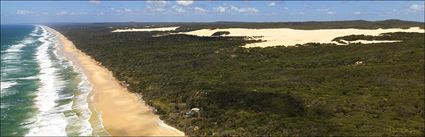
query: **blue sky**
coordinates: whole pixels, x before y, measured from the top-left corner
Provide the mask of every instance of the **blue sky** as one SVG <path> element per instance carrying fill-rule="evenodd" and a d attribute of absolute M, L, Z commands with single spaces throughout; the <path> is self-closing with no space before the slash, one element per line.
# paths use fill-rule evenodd
<path fill-rule="evenodd" d="M 131 21 L 138 22 L 200 22 L 223 21 L 240 21 L 271 22 L 304 21 L 348 20 L 358 20 L 356 19 L 371 20 L 398 19 L 424 22 L 424 2 L 420 1 L 363 1 L 359 2 L 349 1 L 317 1 L 313 2 L 303 1 L 165 1 L 158 0 L 154 1 L 43 1 L 34 1 L 30 2 L 18 1 L 1 1 L 1 24 L 18 23 L 71 22 L 127 22 Z"/>

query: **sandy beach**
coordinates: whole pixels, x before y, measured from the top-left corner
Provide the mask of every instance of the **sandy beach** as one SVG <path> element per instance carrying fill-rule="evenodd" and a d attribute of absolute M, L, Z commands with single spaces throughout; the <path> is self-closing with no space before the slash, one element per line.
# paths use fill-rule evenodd
<path fill-rule="evenodd" d="M 119 82 L 115 79 L 110 71 L 103 67 L 89 56 L 85 54 L 76 48 L 73 43 L 60 33 L 48 27 L 43 26 L 49 31 L 54 33 L 62 43 L 58 50 L 79 69 L 86 75 L 92 86 L 93 90 L 91 94 L 93 98 L 91 104 L 97 113 L 101 114 L 104 127 L 109 134 L 113 136 L 184 136 L 184 133 L 174 128 L 163 123 L 159 118 L 159 116 L 155 115 L 144 102 L 140 101 L 136 95 L 127 91 L 127 89 L 119 84 Z"/>

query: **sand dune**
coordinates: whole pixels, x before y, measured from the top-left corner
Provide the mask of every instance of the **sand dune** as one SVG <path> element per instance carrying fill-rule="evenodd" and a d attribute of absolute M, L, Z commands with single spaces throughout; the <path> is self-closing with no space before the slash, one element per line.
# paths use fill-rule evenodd
<path fill-rule="evenodd" d="M 127 91 L 127 89 L 120 85 L 118 81 L 113 77 L 112 73 L 95 61 L 76 48 L 71 41 L 70 41 L 64 36 L 51 28 L 45 27 L 50 31 L 54 33 L 60 40 L 63 45 L 59 47 L 59 51 L 78 68 L 81 69 L 88 78 L 93 88 L 92 94 L 93 100 L 90 104 L 94 107 L 96 112 L 100 113 L 105 128 L 112 136 L 184 136 L 184 133 L 163 123 L 158 116 L 151 112 L 148 106 L 139 100 L 139 98 L 134 94 Z"/>
<path fill-rule="evenodd" d="M 400 40 L 357 40 L 353 41 L 345 41 L 348 43 L 361 43 L 365 44 L 380 43 L 390 43 L 399 42 L 403 42 Z"/>
<path fill-rule="evenodd" d="M 110 32 L 143 32 L 158 31 L 172 31 L 177 29 L 179 27 L 161 27 L 159 28 L 142 28 L 138 29 L 134 28 L 124 29 L 117 29 Z"/>
<path fill-rule="evenodd" d="M 331 40 L 336 37 L 350 35 L 358 35 L 362 34 L 367 35 L 372 35 L 376 36 L 382 33 L 395 32 L 419 32 L 424 33 L 424 29 L 420 29 L 419 27 L 414 27 L 407 29 L 331 29 L 309 30 L 300 30 L 285 28 L 261 29 L 234 28 L 224 29 L 204 29 L 187 32 L 182 32 L 178 34 L 184 34 L 200 36 L 210 36 L 214 33 L 218 31 L 228 31 L 231 33 L 225 36 L 246 36 L 250 37 L 255 36 L 259 36 L 262 38 L 254 38 L 265 40 L 262 42 L 253 43 L 243 46 L 248 48 L 253 47 L 258 47 L 281 46 L 281 45 L 288 46 L 292 46 L 298 44 L 303 44 L 311 42 L 326 43 L 331 43 Z M 373 42 L 379 42 L 378 40 Z M 360 42 L 365 42 L 363 41 L 357 41 Z"/>

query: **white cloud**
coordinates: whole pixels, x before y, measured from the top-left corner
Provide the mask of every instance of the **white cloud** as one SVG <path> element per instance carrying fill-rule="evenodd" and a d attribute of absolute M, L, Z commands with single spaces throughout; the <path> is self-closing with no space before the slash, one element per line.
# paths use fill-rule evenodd
<path fill-rule="evenodd" d="M 27 10 L 18 9 L 16 12 L 17 15 L 27 15 L 34 14 L 34 12 Z"/>
<path fill-rule="evenodd" d="M 194 9 L 195 13 L 201 13 L 202 14 L 208 12 L 206 9 L 199 7 L 195 7 Z"/>
<path fill-rule="evenodd" d="M 111 8 L 109 9 L 116 13 L 121 13 L 123 11 L 121 9 Z"/>
<path fill-rule="evenodd" d="M 162 6 L 160 7 L 167 5 L 168 3 L 168 1 L 162 0 L 150 0 L 146 1 L 146 3 L 157 6 Z"/>
<path fill-rule="evenodd" d="M 194 3 L 193 0 L 178 0 L 175 2 L 179 5 L 186 6 L 192 5 Z"/>
<path fill-rule="evenodd" d="M 111 11 L 117 14 L 119 14 L 132 13 L 136 11 L 137 10 L 126 8 L 110 8 Z"/>
<path fill-rule="evenodd" d="M 69 15 L 87 15 L 87 13 L 85 12 L 70 12 Z"/>
<path fill-rule="evenodd" d="M 411 4 L 407 10 L 409 12 L 415 13 L 418 12 L 423 12 L 424 10 L 424 5 L 414 4 L 412 4 L 412 6 Z"/>
<path fill-rule="evenodd" d="M 323 9 L 317 9 L 317 11 L 324 12 L 329 11 L 329 9 L 325 9 L 327 8 Z"/>
<path fill-rule="evenodd" d="M 305 15 L 305 13 L 301 11 L 297 12 L 291 12 L 290 15 Z"/>
<path fill-rule="evenodd" d="M 98 16 L 102 16 L 106 14 L 103 12 L 99 12 L 95 14 Z"/>
<path fill-rule="evenodd" d="M 242 13 L 257 13 L 259 10 L 255 8 L 247 7 L 249 8 L 241 8 L 231 5 L 230 7 L 231 11 L 234 11 Z"/>
<path fill-rule="evenodd" d="M 41 11 L 43 12 L 37 12 L 23 9 L 19 9 L 17 10 L 16 10 L 15 14 L 18 15 L 24 15 L 39 16 L 45 16 L 50 15 L 49 12 Z"/>
<path fill-rule="evenodd" d="M 326 14 L 331 15 L 335 14 L 335 12 L 331 11 L 327 11 Z"/>
<path fill-rule="evenodd" d="M 99 0 L 89 0 L 89 3 L 96 4 L 100 4 L 102 2 Z"/>
<path fill-rule="evenodd" d="M 69 13 L 66 11 L 59 11 L 61 12 L 57 12 L 56 15 L 58 16 L 67 15 Z"/>
<path fill-rule="evenodd" d="M 41 15 L 49 15 L 49 13 L 47 12 L 41 12 Z"/>
<path fill-rule="evenodd" d="M 233 13 L 239 13 L 250 14 L 254 14 L 258 12 L 259 12 L 259 10 L 255 8 L 250 7 L 244 8 L 237 7 L 232 5 L 224 5 L 226 6 L 222 6 L 216 7 L 215 6 L 214 11 L 222 13 L 226 12 Z"/>
<path fill-rule="evenodd" d="M 357 11 L 352 14 L 358 15 L 363 14 L 359 11 Z"/>
<path fill-rule="evenodd" d="M 71 15 L 69 16 L 80 15 L 87 15 L 87 13 L 85 12 L 74 12 L 64 11 L 60 11 L 56 13 L 56 16 L 64 16 Z"/>
<path fill-rule="evenodd" d="M 321 12 L 328 15 L 332 15 L 336 13 L 335 12 L 330 10 L 326 8 L 324 9 L 317 9 L 317 11 Z"/>
<path fill-rule="evenodd" d="M 89 14 L 87 12 L 75 11 L 72 12 L 63 10 L 61 11 L 59 11 L 55 13 L 51 14 L 48 12 L 43 11 L 37 12 L 26 10 L 17 10 L 16 13 L 18 15 L 24 15 L 41 16 L 45 16 L 54 15 L 59 16 L 72 15 L 70 16 L 79 15 L 85 15 Z"/>
<path fill-rule="evenodd" d="M 185 10 L 179 6 L 175 5 L 173 6 L 172 7 L 173 11 L 178 12 L 176 13 L 181 13 L 185 12 Z"/>
<path fill-rule="evenodd" d="M 132 12 L 133 10 L 132 9 L 124 8 L 124 11 L 127 12 Z"/>
<path fill-rule="evenodd" d="M 145 10 L 152 13 L 158 13 L 163 12 L 166 10 L 164 8 L 160 7 L 151 6 L 147 6 Z"/>
<path fill-rule="evenodd" d="M 168 1 L 162 0 L 150 0 L 146 1 L 147 4 L 145 9 L 143 9 L 147 12 L 154 13 L 162 13 L 166 11 L 166 9 L 164 8 L 168 3 Z"/>
<path fill-rule="evenodd" d="M 214 8 L 215 11 L 223 13 L 226 12 L 226 8 L 221 6 Z"/>
<path fill-rule="evenodd" d="M 275 2 L 271 2 L 267 5 L 270 7 L 275 6 L 277 4 Z"/>

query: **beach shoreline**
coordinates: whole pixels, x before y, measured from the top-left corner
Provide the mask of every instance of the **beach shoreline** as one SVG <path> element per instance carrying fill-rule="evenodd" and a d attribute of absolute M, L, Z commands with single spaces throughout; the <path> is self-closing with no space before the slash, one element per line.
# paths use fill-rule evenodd
<path fill-rule="evenodd" d="M 87 77 L 92 87 L 92 90 L 88 98 L 92 98 L 89 102 L 91 110 L 94 114 L 99 113 L 101 121 L 105 130 L 112 136 L 185 136 L 185 134 L 177 129 L 167 125 L 161 120 L 160 121 L 159 116 L 154 114 L 144 102 L 140 101 L 136 95 L 127 91 L 125 87 L 119 84 L 119 81 L 113 77 L 112 73 L 89 56 L 77 49 L 74 44 L 59 32 L 46 26 L 42 26 L 54 34 L 55 34 L 61 44 L 58 48 L 58 52 L 61 54 L 74 65 Z M 92 122 L 93 115 L 90 121 Z"/>

